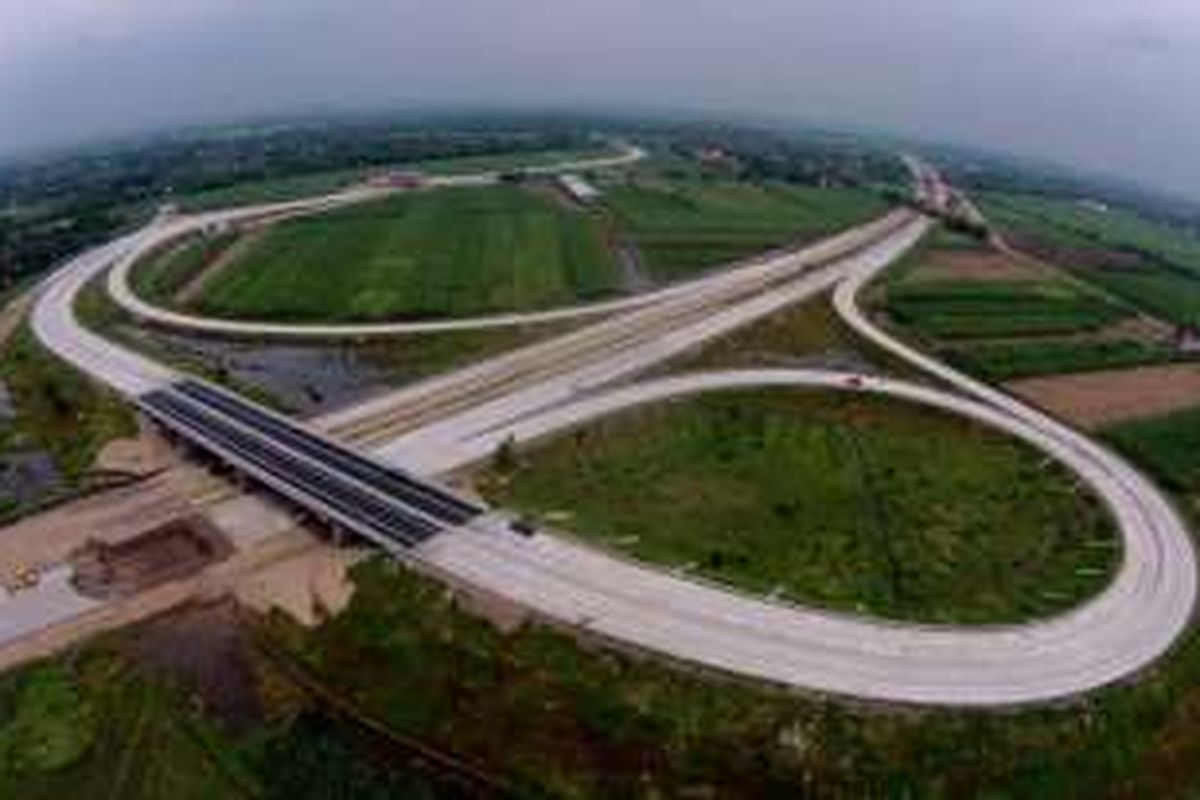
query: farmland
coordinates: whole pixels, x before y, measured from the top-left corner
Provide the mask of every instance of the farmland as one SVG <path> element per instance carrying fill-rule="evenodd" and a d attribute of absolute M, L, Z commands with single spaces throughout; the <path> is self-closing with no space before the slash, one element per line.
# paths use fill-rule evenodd
<path fill-rule="evenodd" d="M 952 364 L 988 380 L 1005 381 L 1027 377 L 1120 368 L 1179 361 L 1169 327 L 1137 315 L 1137 309 L 1123 297 L 1077 278 L 1070 272 L 976 246 L 966 247 L 958 240 L 944 235 L 936 237 L 906 260 L 872 291 L 871 305 L 891 323 Z"/>
<path fill-rule="evenodd" d="M 794 241 L 815 238 L 870 219 L 887 209 L 883 202 L 868 192 L 848 189 L 816 189 L 776 184 L 758 185 L 726 182 L 708 183 L 651 179 L 612 187 L 606 195 L 606 203 L 630 233 L 651 273 L 660 280 L 669 280 Z"/>
<path fill-rule="evenodd" d="M 1019 378 L 1114 369 L 1172 362 L 1179 357 L 1167 344 L 1130 338 L 1126 339 L 1087 339 L 1040 340 L 1021 342 L 984 343 L 963 347 L 941 348 L 938 353 L 957 366 L 990 380 L 1003 381 Z"/>
<path fill-rule="evenodd" d="M 1084 428 L 1094 429 L 1130 420 L 1152 418 L 1200 406 L 1200 365 L 1189 363 L 1106 370 L 1019 380 L 1008 383 L 1007 390 L 1058 416 Z"/>
<path fill-rule="evenodd" d="M 1165 484 L 1185 494 L 1200 496 L 1200 408 L 1193 408 L 1154 418 L 1119 424 L 1105 430 L 1105 437 L 1132 457 L 1146 465 Z"/>
<path fill-rule="evenodd" d="M 447 189 L 403 195 L 322 215 L 280 223 L 255 241 L 207 285 L 195 304 L 201 311 L 218 315 L 271 319 L 336 321 L 442 317 L 492 311 L 533 309 L 600 297 L 618 289 L 620 276 L 600 223 L 588 213 L 566 209 L 548 198 L 522 188 L 499 186 L 480 189 Z"/>
<path fill-rule="evenodd" d="M 984 213 L 1019 246 L 1053 260 L 1077 275 L 1147 311 L 1175 324 L 1196 324 L 1200 319 L 1200 238 L 1192 232 L 1150 221 L 1120 209 L 1105 209 L 1077 202 L 1020 195 L 984 194 L 981 204 Z"/>
<path fill-rule="evenodd" d="M 765 392 L 726 395 L 635 411 L 522 453 L 516 469 L 498 463 L 478 484 L 493 500 L 537 514 L 565 518 L 565 527 L 599 543 L 656 563 L 688 569 L 759 592 L 774 592 L 802 602 L 888 617 L 939 622 L 995 622 L 1051 613 L 1097 591 L 1106 581 L 1115 556 L 1112 527 L 1094 502 L 1075 491 L 1072 482 L 1015 442 L 930 411 L 875 400 L 818 394 Z"/>
<path fill-rule="evenodd" d="M 1005 283 L 997 282 L 941 281 L 924 283 L 918 286 L 896 286 L 889 291 L 887 309 L 892 317 L 923 335 L 943 339 L 976 339 L 1069 333 L 1097 330 L 1126 316 L 1122 309 L 1099 297 L 1087 295 L 1063 284 L 1020 282 Z"/>
<path fill-rule="evenodd" d="M 967 340 L 1038 336 L 1096 331 L 1131 314 L 1127 308 L 1048 269 L 1038 269 L 975 246 L 963 244 L 961 238 L 945 235 L 933 239 L 884 279 L 882 303 L 878 303 L 890 318 L 920 336 L 935 340 Z"/>

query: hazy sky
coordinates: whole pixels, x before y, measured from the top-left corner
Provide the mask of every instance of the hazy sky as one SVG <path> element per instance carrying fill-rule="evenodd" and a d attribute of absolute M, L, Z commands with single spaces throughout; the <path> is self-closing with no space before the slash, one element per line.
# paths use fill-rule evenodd
<path fill-rule="evenodd" d="M 524 106 L 629 106 L 760 112 L 820 123 L 865 125 L 1015 151 L 1125 174 L 1200 197 L 1200 101 L 1192 91 L 1200 70 L 1200 1 L 1189 0 L 530 0 L 0 0 L 0 153 L 145 128 L 298 110 L 487 102 Z"/>

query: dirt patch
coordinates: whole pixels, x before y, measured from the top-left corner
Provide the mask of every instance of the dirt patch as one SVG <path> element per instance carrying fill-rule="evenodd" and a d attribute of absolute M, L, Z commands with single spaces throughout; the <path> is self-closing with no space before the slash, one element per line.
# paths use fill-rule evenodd
<path fill-rule="evenodd" d="M 117 543 L 108 543 L 97 540 L 91 541 L 72 557 L 75 570 L 73 582 L 81 594 L 99 599 L 128 597 L 172 580 L 178 580 L 198 573 L 210 565 L 226 559 L 232 554 L 233 548 L 227 539 L 201 517 L 195 516 L 169 522 L 135 538 Z"/>
<path fill-rule="evenodd" d="M 981 250 L 963 250 L 940 250 L 930 254 L 925 262 L 913 274 L 913 280 L 953 280 L 1010 282 L 1027 280 L 1031 281 L 1044 280 L 1052 274 L 1049 268 L 1040 267 L 1028 262 L 1021 262 L 1001 253 Z"/>
<path fill-rule="evenodd" d="M 252 643 L 240 624 L 235 604 L 227 601 L 203 606 L 191 606 L 151 621 L 133 631 L 129 638 L 128 649 L 134 658 L 153 672 L 179 683 L 192 693 L 205 710 L 235 732 L 250 731 L 262 721 L 262 711 L 252 653 Z"/>
<path fill-rule="evenodd" d="M 238 600 L 247 607 L 263 613 L 281 609 L 302 625 L 314 626 L 339 613 L 349 604 L 354 588 L 348 576 L 348 569 L 364 556 L 362 552 L 323 546 L 317 546 L 290 558 L 276 562 L 240 579 L 234 588 Z"/>
<path fill-rule="evenodd" d="M 1200 404 L 1200 364 L 1186 364 L 1027 379 L 1008 383 L 1006 389 L 1038 406 L 1086 428 L 1094 428 L 1126 420 L 1160 415 Z"/>
<path fill-rule="evenodd" d="M 145 475 L 169 468 L 177 463 L 177 459 L 168 441 L 143 426 L 138 436 L 114 440 L 108 443 L 101 449 L 96 458 L 95 467 L 100 470 Z"/>
<path fill-rule="evenodd" d="M 10 586 L 16 585 L 17 577 L 29 569 L 60 563 L 90 539 L 115 543 L 128 540 L 171 520 L 186 517 L 191 510 L 184 495 L 177 491 L 168 475 L 149 481 L 82 499 L 27 518 L 8 526 L 0 540 L 0 583 Z"/>

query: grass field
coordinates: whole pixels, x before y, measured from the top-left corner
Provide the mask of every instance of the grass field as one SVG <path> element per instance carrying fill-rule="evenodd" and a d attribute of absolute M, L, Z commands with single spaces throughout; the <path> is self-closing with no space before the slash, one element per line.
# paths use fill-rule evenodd
<path fill-rule="evenodd" d="M 1115 558 L 1113 530 L 1095 503 L 1077 494 L 1071 480 L 1044 465 L 1040 456 L 1012 441 L 941 414 L 878 400 L 807 393 L 761 393 L 720 396 L 639 410 L 531 450 L 512 474 L 498 466 L 482 476 L 480 487 L 495 500 L 539 515 L 569 513 L 564 527 L 647 560 L 697 571 L 759 592 L 780 591 L 800 601 L 887 617 L 942 622 L 995 622 L 1051 613 L 1097 591 L 1105 582 Z"/>
<path fill-rule="evenodd" d="M 193 713 L 189 712 L 183 698 L 111 657 L 91 653 L 74 664 L 60 663 L 44 665 L 0 680 L 0 796 L 31 798 L 112 798 L 153 800 L 252 796 L 246 783 L 215 745 L 215 734 Z"/>
<path fill-rule="evenodd" d="M 801 356 L 840 354 L 852 355 L 860 352 L 862 346 L 836 315 L 828 295 L 822 296 L 777 313 L 748 327 L 713 341 L 697 352 L 686 355 L 679 366 L 698 370 L 791 363 Z"/>
<path fill-rule="evenodd" d="M 50 453 L 59 469 L 69 478 L 77 478 L 89 469 L 101 447 L 112 439 L 132 435 L 136 430 L 132 412 L 115 394 L 103 389 L 59 360 L 40 345 L 28 327 L 21 327 L 0 352 L 0 373 L 13 398 L 18 415 L 8 436 L 18 438 L 23 446 L 33 445 Z"/>
<path fill-rule="evenodd" d="M 549 198 L 521 188 L 502 186 L 479 189 L 450 189 L 401 195 L 383 201 L 281 223 L 258 239 L 207 284 L 197 303 L 202 312 L 248 318 L 334 321 L 440 317 L 546 307 L 600 297 L 617 289 L 621 277 L 599 221 L 585 213 L 566 209 Z"/>
<path fill-rule="evenodd" d="M 179 684 L 135 661 L 112 639 L 69 657 L 63 657 L 0 678 L 0 796 L 44 800 L 69 797 L 84 800 L 228 800 L 235 797 L 292 800 L 328 800 L 333 797 L 376 798 L 434 798 L 462 796 L 438 791 L 400 759 L 380 760 L 351 728 L 342 722 L 301 708 L 246 732 L 232 732 Z M 272 676 L 277 690 L 293 696 L 284 701 L 295 705 L 297 688 L 279 684 L 279 676 Z M 210 658 L 212 668 L 225 669 L 218 658 Z"/>
<path fill-rule="evenodd" d="M 864 191 L 841 189 L 823 190 L 779 185 L 765 186 L 730 183 L 701 183 L 658 180 L 609 188 L 604 200 L 631 234 L 652 274 L 665 280 L 683 277 L 699 269 L 718 265 L 796 240 L 816 238 L 871 219 L 887 210 L 882 200 Z"/>
<path fill-rule="evenodd" d="M 130 284 L 135 293 L 150 301 L 161 304 L 168 304 L 177 292 L 237 240 L 237 234 L 232 232 L 211 236 L 195 236 L 159 252 L 152 254 L 133 269 L 130 275 Z"/>
<path fill-rule="evenodd" d="M 246 182 L 187 195 L 177 198 L 178 207 L 186 211 L 202 211 L 227 207 L 272 202 L 279 202 L 317 195 L 330 193 L 357 183 L 378 169 L 358 168 L 354 169 L 334 170 L 285 178 Z"/>
<path fill-rule="evenodd" d="M 0 678 L 0 795 L 40 800 L 110 798 L 265 798 L 323 800 L 333 797 L 462 798 L 470 793 L 440 791 L 405 774 L 412 758 L 394 747 L 391 736 L 439 752 L 493 776 L 518 797 L 566 797 L 599 800 L 615 797 L 689 797 L 740 800 L 768 797 L 1058 800 L 1068 798 L 1188 797 L 1200 786 L 1200 743 L 1194 735 L 1194 715 L 1200 692 L 1200 637 L 1191 636 L 1160 666 L 1132 685 L 1114 686 L 1071 704 L 1002 713 L 870 708 L 730 681 L 577 643 L 567 635 L 532 625 L 507 634 L 468 614 L 445 588 L 378 558 L 355 569 L 356 594 L 346 612 L 311 631 L 277 616 L 253 624 L 246 639 L 267 644 L 307 676 L 303 687 L 261 655 L 251 655 L 264 720 L 237 736 L 226 731 L 184 683 L 153 674 L 123 654 L 141 628 Z M 387 735 L 362 735 L 365 722 L 383 727 Z"/>
<path fill-rule="evenodd" d="M 1113 687 L 1076 703 L 1000 714 L 846 706 L 825 698 L 791 694 L 707 678 L 696 673 L 578 645 L 567 636 L 535 627 L 505 634 L 464 613 L 444 588 L 380 562 L 371 562 L 356 572 L 357 593 L 348 611 L 311 634 L 286 625 L 274 632 L 321 680 L 397 730 L 434 746 L 444 746 L 516 784 L 518 796 L 590 798 L 633 797 L 780 798 L 1018 798 L 1022 799 L 1184 797 L 1200 786 L 1200 743 L 1194 735 L 1194 713 L 1200 698 L 1200 640 L 1189 637 L 1163 667 L 1143 676 L 1138 685 Z"/>
<path fill-rule="evenodd" d="M 1149 468 L 1161 482 L 1183 493 L 1193 496 L 1200 496 L 1200 407 L 1155 418 L 1119 424 L 1105 430 L 1102 434 L 1120 449 Z"/>
<path fill-rule="evenodd" d="M 1078 246 L 1086 241 L 1093 246 L 1109 247 L 1154 255 L 1200 277 L 1200 238 L 1185 230 L 1143 218 L 1131 212 L 1114 208 L 1106 211 L 1069 200 L 1023 195 L 989 193 L 982 196 L 984 214 L 999 216 L 1001 222 L 1029 228 L 1043 235 L 1058 235 L 1060 242 Z"/>
<path fill-rule="evenodd" d="M 1129 270 L 1112 270 L 1094 269 L 1081 276 L 1087 280 L 1125 299 L 1152 314 L 1173 323 L 1189 325 L 1200 325 L 1200 280 L 1186 278 L 1177 274 L 1155 269 Z"/>

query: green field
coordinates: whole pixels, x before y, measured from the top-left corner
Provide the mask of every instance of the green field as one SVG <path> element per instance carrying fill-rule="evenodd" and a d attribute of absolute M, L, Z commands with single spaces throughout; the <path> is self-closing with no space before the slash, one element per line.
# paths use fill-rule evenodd
<path fill-rule="evenodd" d="M 536 309 L 597 298 L 616 291 L 621 280 L 614 256 L 607 248 L 602 223 L 586 213 L 567 209 L 550 198 L 520 187 L 500 186 L 481 189 L 448 189 L 400 195 L 386 200 L 281 223 L 257 239 L 208 283 L 196 306 L 205 313 L 246 318 L 333 321 L 447 317 L 496 311 Z"/>
<path fill-rule="evenodd" d="M 387 753 L 388 760 L 380 760 L 351 726 L 302 706 L 286 709 L 281 717 L 247 731 L 232 731 L 181 685 L 136 661 L 121 646 L 137 638 L 137 630 L 120 640 L 90 646 L 80 652 L 0 677 L 0 796 L 42 800 L 77 798 L 81 800 L 228 800 L 233 797 L 290 800 L 328 800 L 333 797 L 376 798 L 436 798 L 462 795 L 435 791 L 438 787 L 415 772 L 400 753 Z M 296 687 L 282 686 L 287 704 L 302 702 Z M 225 669 L 223 654 L 208 654 L 210 668 Z M 280 677 L 271 675 L 279 692 Z"/>
<path fill-rule="evenodd" d="M 452 750 L 517 785 L 516 796 L 591 798 L 633 797 L 760 798 L 1013 798 L 1045 800 L 1077 798 L 1187 797 L 1200 785 L 1200 742 L 1194 734 L 1194 710 L 1200 698 L 1200 638 L 1188 637 L 1163 666 L 1144 675 L 1137 684 L 1112 687 L 1075 703 L 1001 713 L 898 709 L 844 705 L 830 699 L 769 690 L 598 649 L 595 644 L 582 648 L 566 635 L 531 626 L 507 635 L 464 613 L 445 588 L 378 561 L 357 570 L 358 591 L 348 611 L 311 633 L 289 626 L 277 633 L 323 682 L 401 732 Z"/>
<path fill-rule="evenodd" d="M 11 394 L 18 414 L 11 428 L 4 433 L 8 444 L 19 443 L 22 447 L 34 446 L 50 453 L 59 469 L 70 479 L 78 478 L 90 469 L 100 448 L 112 439 L 133 435 L 136 427 L 131 411 L 117 395 L 99 386 L 57 358 L 39 344 L 29 328 L 25 325 L 17 331 L 0 352 L 0 375 Z"/>
<path fill-rule="evenodd" d="M 229 769 L 213 746 L 213 733 L 188 710 L 181 697 L 129 669 L 128 665 L 108 656 L 90 655 L 73 664 L 44 665 L 0 680 L 0 796 L 32 798 L 112 798 L 152 800 L 249 796 L 237 772 Z"/>
<path fill-rule="evenodd" d="M 1146 465 L 1162 483 L 1183 493 L 1200 497 L 1200 408 L 1178 411 L 1161 417 L 1118 424 L 1103 431 L 1103 436 L 1137 461 Z"/>
<path fill-rule="evenodd" d="M 149 256 L 132 270 L 130 276 L 131 287 L 136 294 L 155 303 L 170 304 L 175 294 L 237 240 L 237 233 L 225 233 L 213 236 L 195 236 Z"/>
<path fill-rule="evenodd" d="M 1022 445 L 943 414 L 873 399 L 819 393 L 761 393 L 712 397 L 636 411 L 523 453 L 519 470 L 498 463 L 479 483 L 493 500 L 542 516 L 567 514 L 563 527 L 652 562 L 689 569 L 760 592 L 776 591 L 804 602 L 887 617 L 942 622 L 991 622 L 1026 618 L 1058 611 L 1099 590 L 1115 560 L 1113 529 L 1095 502 L 1077 494 L 1072 482 Z"/>
<path fill-rule="evenodd" d="M 1127 270 L 1113 270 L 1093 269 L 1080 276 L 1156 316 L 1177 324 L 1200 325 L 1200 280 L 1186 278 L 1174 273 L 1151 269 Z"/>
<path fill-rule="evenodd" d="M 1179 357 L 1166 345 L 1133 339 L 1114 338 L 1093 340 L 1047 339 L 1019 343 L 1003 342 L 974 344 L 941 349 L 941 355 L 955 365 L 969 372 L 993 381 L 1002 381 L 1018 378 L 1124 368 L 1174 362 Z"/>
<path fill-rule="evenodd" d="M 767 364 L 789 363 L 798 356 L 835 353 L 853 354 L 861 351 L 861 344 L 837 316 L 828 295 L 824 295 L 774 314 L 754 324 L 711 342 L 697 352 L 687 354 L 679 365 L 691 369 L 717 369 L 743 366 L 756 367 Z"/>
<path fill-rule="evenodd" d="M 1092 270 L 1083 281 L 1067 270 L 1057 270 L 1047 265 L 1030 265 L 976 246 L 974 256 L 955 238 L 938 234 L 894 268 L 870 290 L 869 300 L 874 309 L 885 313 L 889 322 L 918 338 L 921 345 L 937 352 L 943 359 L 972 374 L 993 381 L 1165 363 L 1181 359 L 1165 332 L 1133 320 L 1137 306 L 1096 276 L 1118 276 L 1118 272 Z M 987 275 L 988 264 L 1004 273 Z"/>
<path fill-rule="evenodd" d="M 1131 212 L 1116 208 L 1105 211 L 1070 200 L 1023 195 L 989 193 L 982 196 L 982 205 L 985 215 L 997 215 L 1002 226 L 1008 224 L 1047 236 L 1057 235 L 1059 241 L 1077 246 L 1084 243 L 1155 255 L 1200 277 L 1200 239 L 1191 232 L 1143 218 Z"/>
<path fill-rule="evenodd" d="M 658 180 L 610 187 L 604 200 L 633 237 L 651 274 L 666 281 L 801 239 L 813 239 L 871 219 L 887 210 L 883 201 L 868 192 L 848 189 L 817 189 L 778 185 L 763 186 L 732 183 L 706 183 Z"/>
<path fill-rule="evenodd" d="M 1072 333 L 1098 330 L 1128 315 L 1126 310 L 1094 294 L 1086 294 L 1065 283 L 1024 281 L 992 282 L 945 280 L 891 286 L 887 292 L 886 309 L 891 317 L 922 335 L 943 339 L 968 339 Z"/>
<path fill-rule="evenodd" d="M 1178 324 L 1196 324 L 1200 319 L 1200 238 L 1192 232 L 1147 220 L 1127 211 L 1116 209 L 1102 211 L 1073 201 L 1030 196 L 992 193 L 981 196 L 981 209 L 998 228 L 1048 253 L 1079 277 L 1093 283 L 1162 318 Z M 1125 261 L 1121 264 L 1105 264 L 1105 258 L 1115 256 Z"/>
<path fill-rule="evenodd" d="M 1002 713 L 865 707 L 818 696 L 777 691 L 609 651 L 533 624 L 507 634 L 470 615 L 446 588 L 378 558 L 354 570 L 355 594 L 347 611 L 310 631 L 277 616 L 245 623 L 244 637 L 263 720 L 239 733 L 229 732 L 182 676 L 156 674 L 125 654 L 144 635 L 145 625 L 0 678 L 0 796 L 41 800 L 110 798 L 266 798 L 320 800 L 336 797 L 462 798 L 471 792 L 440 791 L 411 772 L 413 746 L 471 765 L 504 788 L 494 796 L 579 798 L 648 797 L 740 800 L 769 797 L 1059 800 L 1065 798 L 1189 797 L 1200 787 L 1200 742 L 1194 734 L 1194 709 L 1200 698 L 1200 637 L 1188 636 L 1164 663 L 1131 684 L 1116 685 L 1073 703 Z M 228 656 L 208 654 L 203 671 L 225 673 Z"/>
<path fill-rule="evenodd" d="M 311 174 L 257 181 L 250 181 L 229 186 L 186 195 L 176 199 L 180 208 L 186 211 L 203 211 L 227 207 L 272 202 L 280 202 L 329 193 L 345 188 L 362 180 L 377 169 L 356 168 L 320 172 Z"/>

